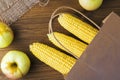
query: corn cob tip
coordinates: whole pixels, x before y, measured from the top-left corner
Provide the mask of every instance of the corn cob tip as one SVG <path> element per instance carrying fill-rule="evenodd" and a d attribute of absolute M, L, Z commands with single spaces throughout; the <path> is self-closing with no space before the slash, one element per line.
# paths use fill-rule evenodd
<path fill-rule="evenodd" d="M 86 49 L 87 46 L 88 45 L 78 40 L 73 38 L 73 37 L 66 35 L 62 33 L 56 32 L 52 32 L 54 33 L 49 34 L 48 37 L 51 42 L 56 46 L 61 49 L 67 52 L 77 58 L 79 58 L 82 54 L 85 49 Z"/>
<path fill-rule="evenodd" d="M 51 40 L 53 37 L 55 39 L 56 36 L 54 35 L 58 33 L 59 32 L 53 32 L 48 34 L 47 35 L 49 40 Z"/>
<path fill-rule="evenodd" d="M 29 48 L 33 48 L 31 47 L 36 43 L 33 43 L 29 45 Z"/>
<path fill-rule="evenodd" d="M 63 28 L 67 30 L 74 35 L 83 41 L 89 44 L 90 44 L 90 43 L 96 35 L 98 32 L 98 30 L 89 24 L 85 22 L 73 15 L 69 13 L 61 13 L 58 18 L 58 21 Z"/>
<path fill-rule="evenodd" d="M 69 15 L 69 13 L 61 13 L 58 18 L 58 20 L 59 22 L 59 18 Z"/>
<path fill-rule="evenodd" d="M 30 52 L 33 44 L 30 44 L 29 46 Z"/>
<path fill-rule="evenodd" d="M 32 49 L 33 49 L 35 45 L 42 44 L 42 43 L 35 42 L 29 45 L 30 52 L 31 51 L 32 53 Z"/>
<path fill-rule="evenodd" d="M 50 33 L 46 35 L 49 37 L 52 33 Z"/>
<path fill-rule="evenodd" d="M 36 43 L 38 42 L 32 44 L 28 47 L 30 47 L 30 51 L 31 51 L 33 55 L 41 61 L 45 63 L 54 69 L 58 71 L 64 75 L 68 74 L 71 69 L 75 63 L 76 62 L 76 58 L 75 60 L 74 58 L 67 55 L 57 50 L 56 49 L 44 44 L 40 43 Z"/>

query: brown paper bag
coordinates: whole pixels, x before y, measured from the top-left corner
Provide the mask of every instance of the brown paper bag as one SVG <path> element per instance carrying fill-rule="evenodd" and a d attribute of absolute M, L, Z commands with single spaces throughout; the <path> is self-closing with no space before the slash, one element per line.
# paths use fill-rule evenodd
<path fill-rule="evenodd" d="M 81 57 L 78 60 L 70 72 L 65 78 L 67 80 L 120 80 L 120 17 L 114 13 L 112 12 L 107 19 L 100 30 L 100 31 L 89 46 L 88 47 Z"/>

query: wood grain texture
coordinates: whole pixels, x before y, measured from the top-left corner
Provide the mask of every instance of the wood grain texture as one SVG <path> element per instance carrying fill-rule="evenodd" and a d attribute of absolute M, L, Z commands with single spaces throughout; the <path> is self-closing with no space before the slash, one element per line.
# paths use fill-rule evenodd
<path fill-rule="evenodd" d="M 35 6 L 22 17 L 17 21 L 10 26 L 14 32 L 14 40 L 12 44 L 7 48 L 3 49 L 0 49 L 0 60 L 1 62 L 1 58 L 10 50 L 20 50 L 25 52 L 29 57 L 31 61 L 31 67 L 29 73 L 21 79 L 19 80 L 64 80 L 63 75 L 62 75 L 58 72 L 51 68 L 34 57 L 29 50 L 29 45 L 34 42 L 41 42 L 53 47 L 54 47 L 57 49 L 48 39 L 46 34 L 48 33 L 48 24 L 50 17 L 50 16 L 55 9 L 61 6 L 69 6 L 79 10 L 80 11 L 81 11 L 90 18 L 94 21 L 99 25 L 101 25 L 102 21 L 109 13 L 113 11 L 120 15 L 120 0 L 104 0 L 103 4 L 98 10 L 89 12 L 82 9 L 78 3 L 78 0 L 50 0 L 50 3 L 45 7 L 41 7 L 38 5 Z M 65 30 L 58 24 L 57 20 L 55 20 L 53 26 L 54 24 L 54 31 L 59 31 L 72 36 L 74 37 L 76 36 L 74 36 Z M 8 79 L 3 75 L 1 71 L 0 72 L 0 80 L 11 80 L 9 79 Z"/>

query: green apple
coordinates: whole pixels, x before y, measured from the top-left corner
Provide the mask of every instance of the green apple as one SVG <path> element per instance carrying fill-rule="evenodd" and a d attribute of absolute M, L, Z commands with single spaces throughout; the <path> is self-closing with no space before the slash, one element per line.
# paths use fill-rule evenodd
<path fill-rule="evenodd" d="M 81 6 L 82 7 L 87 10 L 90 11 L 92 11 L 98 9 L 101 5 L 103 1 L 104 0 L 79 0 L 79 2 Z"/>
<path fill-rule="evenodd" d="M 0 23 L 0 48 L 4 48 L 9 46 L 13 40 L 13 36 L 14 38 L 13 33 L 13 32 L 9 26 L 1 22 Z"/>
<path fill-rule="evenodd" d="M 14 79 L 18 79 L 23 77 L 23 76 L 27 74 L 30 68 L 30 60 L 27 55 L 23 52 L 17 50 L 14 50 L 10 51 L 2 58 L 1 63 L 1 71 L 9 78 Z"/>

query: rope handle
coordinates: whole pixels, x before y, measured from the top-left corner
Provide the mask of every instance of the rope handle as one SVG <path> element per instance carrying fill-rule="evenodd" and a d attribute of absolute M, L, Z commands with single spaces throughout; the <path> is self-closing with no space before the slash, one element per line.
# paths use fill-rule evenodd
<path fill-rule="evenodd" d="M 48 4 L 50 0 L 39 0 L 39 6 L 44 7 Z"/>
<path fill-rule="evenodd" d="M 61 13 L 57 13 L 59 10 L 61 10 L 61 9 L 68 9 L 71 10 L 80 14 L 80 15 L 82 15 L 83 17 L 86 18 L 87 20 L 90 21 L 96 28 L 100 30 L 100 26 L 98 26 L 94 21 L 91 20 L 90 18 L 88 18 L 86 15 L 83 14 L 83 13 L 71 7 L 68 7 L 68 6 L 63 6 L 56 9 L 52 14 L 50 18 L 49 25 L 48 26 L 49 26 L 49 33 L 53 32 L 53 29 L 52 29 L 52 22 L 54 18 L 58 17 Z M 56 13 L 57 13 L 57 14 Z"/>
<path fill-rule="evenodd" d="M 54 19 L 60 15 L 62 13 L 57 13 L 59 10 L 64 9 L 68 9 L 78 13 L 92 23 L 96 28 L 100 30 L 100 28 L 96 23 L 86 16 L 81 12 L 71 7 L 65 6 L 60 6 L 62 7 L 58 7 L 52 14 L 50 18 L 48 26 L 48 31 L 50 35 L 52 33 L 54 38 L 55 38 L 56 41 L 70 53 L 72 53 L 70 50 L 65 47 L 64 46 L 56 37 L 53 32 L 54 32 L 53 29 L 52 25 L 53 19 Z M 78 57 L 72 54 L 77 60 L 78 58 Z"/>

